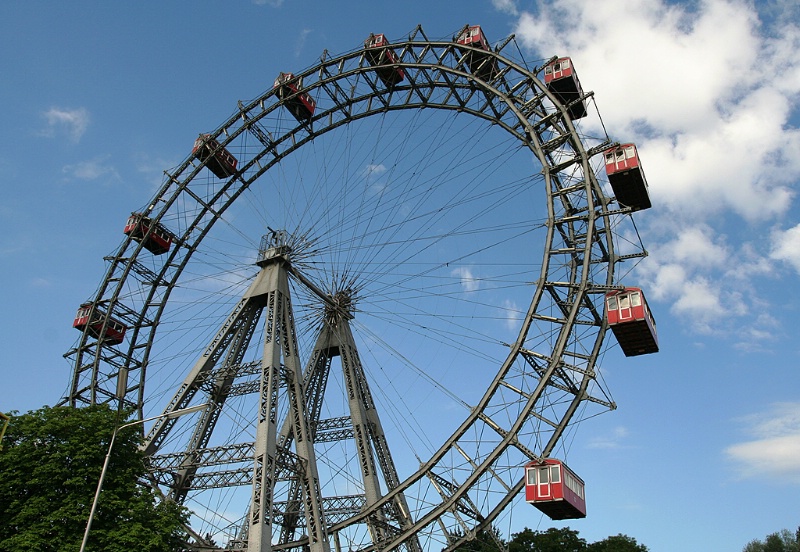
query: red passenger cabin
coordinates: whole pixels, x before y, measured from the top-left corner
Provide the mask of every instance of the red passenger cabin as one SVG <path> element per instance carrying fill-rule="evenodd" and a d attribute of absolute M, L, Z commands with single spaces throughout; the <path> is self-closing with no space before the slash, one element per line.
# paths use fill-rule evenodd
<path fill-rule="evenodd" d="M 608 292 L 605 297 L 606 313 L 608 323 L 618 342 L 625 356 L 634 356 L 659 352 L 656 324 L 647 304 L 644 294 L 640 288 L 630 287 L 625 289 Z"/>
<path fill-rule="evenodd" d="M 647 209 L 651 207 L 647 183 L 641 165 L 635 145 L 628 143 L 612 147 L 604 152 L 605 167 L 608 178 L 617 201 L 622 205 L 636 210 Z"/>
<path fill-rule="evenodd" d="M 127 328 L 124 324 L 110 317 L 107 324 L 103 329 L 103 322 L 106 316 L 105 312 L 97 308 L 93 308 L 93 303 L 84 303 L 79 308 L 72 326 L 82 331 L 86 330 L 92 337 L 109 344 L 118 344 L 122 342 Z"/>
<path fill-rule="evenodd" d="M 586 116 L 587 112 L 585 101 L 582 99 L 584 95 L 580 82 L 571 60 L 568 56 L 556 60 L 546 66 L 544 78 L 546 87 L 557 99 L 563 106 L 569 106 L 567 110 L 570 119 L 575 120 Z"/>
<path fill-rule="evenodd" d="M 480 51 L 465 48 L 461 49 L 471 73 L 477 77 L 485 81 L 489 81 L 496 77 L 498 73 L 497 61 L 495 57 L 490 54 L 491 48 L 488 41 L 479 25 L 472 26 L 466 25 L 458 36 L 456 41 L 459 45 L 470 46 Z"/>
<path fill-rule="evenodd" d="M 393 86 L 404 80 L 405 76 L 403 69 L 392 65 L 399 63 L 397 56 L 389 46 L 389 43 L 384 34 L 371 34 L 365 42 L 365 56 L 371 65 L 375 66 L 377 75 L 387 87 Z"/>
<path fill-rule="evenodd" d="M 233 175 L 236 171 L 238 163 L 237 159 L 208 134 L 200 134 L 195 141 L 192 153 L 197 155 L 200 160 L 206 162 L 206 167 L 220 179 L 224 179 Z"/>
<path fill-rule="evenodd" d="M 583 481 L 560 460 L 547 458 L 541 461 L 534 461 L 525 465 L 525 494 L 526 501 L 554 520 L 574 519 L 586 517 L 586 507 L 584 490 L 585 486 Z"/>
<path fill-rule="evenodd" d="M 316 105 L 314 99 L 306 92 L 297 93 L 303 87 L 302 78 L 296 77 L 291 73 L 280 73 L 274 84 L 274 88 L 277 89 L 278 97 L 283 100 L 284 104 L 298 121 L 302 123 L 310 121 L 314 113 Z"/>
<path fill-rule="evenodd" d="M 170 249 L 172 241 L 172 234 L 161 225 L 154 222 L 149 218 L 140 213 L 132 213 L 128 219 L 124 229 L 124 233 L 137 241 L 142 243 L 143 247 L 155 255 L 159 255 L 165 253 Z"/>

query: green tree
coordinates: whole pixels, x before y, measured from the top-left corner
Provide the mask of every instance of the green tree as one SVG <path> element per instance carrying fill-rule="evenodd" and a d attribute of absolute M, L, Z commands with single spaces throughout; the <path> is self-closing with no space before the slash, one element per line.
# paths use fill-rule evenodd
<path fill-rule="evenodd" d="M 481 530 L 476 534 L 474 539 L 469 540 L 458 546 L 455 550 L 462 552 L 505 552 L 505 542 L 502 538 L 500 531 L 496 527 L 492 527 L 488 530 Z"/>
<path fill-rule="evenodd" d="M 117 414 L 106 406 L 81 407 L 47 407 L 22 415 L 14 415 L 5 436 L 0 460 L 0 552 L 75 552 L 79 549 L 102 466 L 114 428 L 120 424 Z M 137 483 L 146 470 L 139 450 L 140 436 L 137 426 L 118 432 L 88 542 L 87 550 L 110 552 L 165 552 L 175 550 L 185 538 L 183 526 L 188 516 L 185 509 L 176 504 L 156 501 L 154 491 Z"/>
<path fill-rule="evenodd" d="M 578 536 L 578 531 L 566 527 L 560 529 L 550 528 L 545 531 L 534 531 L 527 528 L 518 533 L 512 534 L 512 538 L 508 545 L 509 552 L 585 552 L 587 549 L 586 541 Z"/>
<path fill-rule="evenodd" d="M 800 552 L 800 526 L 797 530 L 794 535 L 787 529 L 770 534 L 762 541 L 757 539 L 750 542 L 743 548 L 743 552 Z"/>
<path fill-rule="evenodd" d="M 603 540 L 590 544 L 587 549 L 588 552 L 647 552 L 650 550 L 644 545 L 638 544 L 635 538 L 630 537 L 626 535 L 619 534 L 615 536 L 610 536 Z"/>

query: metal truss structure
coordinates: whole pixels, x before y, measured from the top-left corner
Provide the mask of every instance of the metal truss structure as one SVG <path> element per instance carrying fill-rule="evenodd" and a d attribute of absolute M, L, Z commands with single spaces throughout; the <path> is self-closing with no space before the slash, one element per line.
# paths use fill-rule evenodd
<path fill-rule="evenodd" d="M 150 254 L 139 240 L 127 236 L 108 261 L 107 272 L 91 301 L 107 323 L 114 318 L 129 327 L 123 344 L 111 344 L 85 331 L 67 356 L 74 365 L 67 405 L 109 403 L 134 410 L 140 417 L 155 406 L 166 413 L 204 402 L 208 406 L 194 418 L 160 418 L 149 431 L 145 444 L 153 481 L 168 497 L 216 520 L 195 531 L 196 550 L 450 550 L 489 526 L 520 495 L 524 462 L 551 455 L 571 423 L 615 407 L 596 370 L 606 331 L 602 300 L 604 292 L 619 287 L 614 271 L 619 262 L 645 255 L 640 243 L 621 242 L 631 211 L 616 206 L 596 176 L 592 159 L 612 143 L 607 137 L 586 138 L 538 77 L 541 69 L 513 59 L 511 38 L 481 56 L 482 67 L 475 67 L 477 49 L 448 40 L 430 40 L 419 27 L 407 39 L 392 43 L 392 70 L 403 70 L 404 80 L 387 84 L 380 77 L 375 58 L 358 49 L 336 57 L 325 54 L 317 65 L 297 73 L 300 93 L 315 98 L 316 109 L 306 121 L 285 109 L 296 97 L 271 89 L 238 107 L 210 136 L 240 160 L 236 173 L 222 180 L 209 175 L 207 160 L 194 153 L 171 171 L 142 213 L 172 233 L 174 247 L 159 256 Z M 408 322 L 406 336 L 438 340 L 454 350 L 415 372 L 415 378 L 437 389 L 449 387 L 434 370 L 449 360 L 466 381 L 474 359 L 478 392 L 464 401 L 464 416 L 433 443 L 406 455 L 417 435 L 395 432 L 396 414 L 387 425 L 385 399 L 395 383 L 376 384 L 367 367 L 378 364 L 382 374 L 396 374 L 433 356 L 429 350 L 417 357 L 405 337 L 392 342 L 391 363 L 366 349 Z M 260 185 L 267 210 L 260 223 L 258 258 L 226 270 L 222 259 L 249 254 L 236 249 L 215 258 L 208 243 L 223 251 L 229 235 L 257 232 L 234 221 Z M 391 182 L 346 192 L 358 170 L 347 167 L 345 177 L 331 178 L 333 161 L 324 146 L 328 134 L 346 143 L 344 153 L 364 149 L 362 181 L 398 165 Z M 493 320 L 503 309 L 474 298 L 505 287 L 526 296 L 506 339 Z M 404 124 L 426 119 L 467 121 L 420 154 Z M 226 305 L 227 315 L 200 310 L 191 286 L 218 271 L 247 283 L 229 288 L 208 286 L 207 296 Z M 249 486 L 242 519 L 227 519 L 228 503 L 196 507 L 205 492 Z M 479 266 L 495 254 L 506 259 L 504 269 L 480 280 L 468 279 L 464 258 Z M 317 179 L 287 176 L 290 166 L 301 173 L 307 164 L 290 160 L 308 152 L 327 161 Z M 517 180 L 497 181 L 512 152 L 530 166 Z M 478 183 L 457 171 L 474 157 L 488 167 Z M 378 303 L 386 326 L 366 335 L 359 332 Z M 454 142 L 471 147 L 464 153 L 449 151 L 442 158 L 459 156 L 460 163 L 429 157 Z M 372 133 L 354 140 L 348 130 L 373 120 Z M 417 176 L 442 161 L 446 166 L 429 181 Z M 493 151 L 487 133 L 504 136 L 504 149 Z M 419 387 L 410 386 L 393 404 L 410 401 Z M 225 543 L 214 546 L 206 535 L 230 535 Z M 470 317 L 450 308 L 450 304 L 474 307 Z M 159 396 L 152 390 L 156 376 L 166 381 Z M 401 165 L 414 153 L 425 162 Z M 344 483 L 334 488 L 330 481 L 345 474 Z M 341 460 L 331 452 L 348 444 Z M 327 233 L 318 221 L 331 218 Z M 435 424 L 428 418 L 419 433 Z M 192 360 L 179 365 L 179 353 Z"/>

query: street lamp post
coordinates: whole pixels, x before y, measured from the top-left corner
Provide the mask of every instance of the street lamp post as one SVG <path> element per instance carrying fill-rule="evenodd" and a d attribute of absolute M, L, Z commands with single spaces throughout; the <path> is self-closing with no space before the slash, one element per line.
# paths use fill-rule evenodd
<path fill-rule="evenodd" d="M 128 427 L 163 418 L 172 419 L 201 410 L 208 406 L 207 404 L 201 404 L 152 417 L 127 423 L 114 429 L 98 482 L 82 542 L 79 552 L 84 552 L 88 539 L 89 532 L 91 527 L 96 510 L 105 475 L 108 467 L 113 446 L 118 432 Z"/>
<path fill-rule="evenodd" d="M 2 427 L 0 430 L 0 450 L 2 450 L 2 440 L 10 420 L 10 416 L 0 412 L 0 421 L 2 421 Z"/>

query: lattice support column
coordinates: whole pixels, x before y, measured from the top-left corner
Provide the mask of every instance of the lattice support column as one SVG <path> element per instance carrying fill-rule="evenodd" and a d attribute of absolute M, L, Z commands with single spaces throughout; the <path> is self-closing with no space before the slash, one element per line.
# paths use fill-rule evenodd
<path fill-rule="evenodd" d="M 368 507 L 375 505 L 383 496 L 380 489 L 379 470 L 389 491 L 394 490 L 399 484 L 399 479 L 361 361 L 350 326 L 348 313 L 329 311 L 325 324 L 331 341 L 327 344 L 330 351 L 334 347 L 340 354 L 354 436 L 356 444 L 365 492 L 366 503 Z M 409 508 L 403 493 L 398 493 L 392 503 L 391 520 L 404 530 L 412 524 Z M 377 544 L 385 541 L 392 536 L 386 529 L 387 524 L 386 511 L 379 510 L 374 517 L 367 520 L 373 541 Z M 407 544 L 410 550 L 415 551 L 422 550 L 415 535 Z M 334 303 L 349 306 L 351 301 L 349 297 L 334 297 Z"/>
<path fill-rule="evenodd" d="M 272 551 L 272 522 L 274 499 L 273 492 L 277 480 L 278 434 L 277 410 L 281 379 L 285 380 L 289 399 L 289 416 L 300 469 L 299 474 L 310 552 L 329 552 L 330 546 L 328 540 L 315 454 L 307 409 L 288 282 L 287 261 L 281 250 L 272 250 L 259 263 L 269 290 L 260 394 L 256 439 L 248 548 L 249 552 Z"/>

